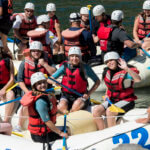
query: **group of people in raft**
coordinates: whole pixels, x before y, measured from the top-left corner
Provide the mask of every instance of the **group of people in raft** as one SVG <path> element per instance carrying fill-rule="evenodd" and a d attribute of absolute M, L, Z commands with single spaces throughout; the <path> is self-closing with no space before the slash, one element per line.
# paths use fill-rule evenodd
<path fill-rule="evenodd" d="M 150 5 L 150 1 L 146 0 L 143 4 L 143 12 L 136 17 L 133 32 L 135 42 L 130 39 L 121 23 L 124 17 L 122 10 L 114 10 L 110 16 L 105 13 L 105 9 L 102 5 L 98 5 L 93 8 L 92 32 L 90 31 L 89 18 L 89 9 L 86 7 L 82 7 L 80 13 L 71 13 L 69 18 L 70 28 L 60 32 L 60 24 L 55 14 L 56 10 L 55 4 L 51 3 L 47 4 L 46 9 L 49 15 L 41 15 L 36 18 L 34 15 L 34 4 L 29 2 L 24 6 L 24 13 L 13 14 L 12 19 L 14 19 L 13 28 L 17 44 L 20 49 L 18 59 L 20 59 L 24 56 L 19 68 L 17 76 L 17 81 L 21 90 L 21 94 L 22 98 L 20 102 L 11 103 L 6 105 L 4 118 L 0 126 L 0 132 L 6 134 L 11 135 L 11 117 L 15 112 L 21 102 L 22 107 L 20 111 L 20 116 L 17 128 L 17 131 L 21 131 L 21 128 L 24 122 L 23 116 L 29 116 L 29 123 L 28 128 L 31 134 L 33 141 L 45 143 L 64 137 L 68 138 L 68 134 L 63 132 L 55 126 L 56 120 L 56 113 L 65 114 L 67 111 L 72 112 L 87 108 L 90 104 L 89 98 L 92 93 L 97 89 L 100 84 L 100 80 L 93 70 L 87 63 L 90 58 L 95 58 L 96 54 L 96 49 L 95 44 L 99 41 L 102 52 L 101 54 L 103 62 L 106 66 L 103 72 L 103 79 L 107 87 L 104 99 L 104 103 L 95 106 L 92 113 L 98 129 L 101 130 L 105 128 L 104 120 L 100 117 L 104 115 L 108 116 L 107 121 L 108 128 L 109 127 L 116 125 L 116 120 L 113 116 L 117 116 L 118 112 L 113 112 L 109 111 L 110 105 L 105 99 L 109 98 L 113 104 L 118 107 L 124 109 L 126 112 L 134 108 L 137 97 L 135 96 L 133 86 L 134 82 L 140 82 L 141 80 L 138 69 L 133 66 L 129 66 L 126 62 L 134 56 L 135 50 L 136 48 L 143 47 L 148 49 L 148 39 L 147 35 L 150 31 L 149 23 Z M 2 42 L 0 40 L 0 101 L 8 101 L 14 99 L 18 93 L 18 87 L 7 91 L 15 82 L 14 66 L 10 54 L 6 52 Z M 82 97 L 63 87 L 62 90 L 60 99 L 58 102 L 53 94 L 47 94 L 46 90 L 58 84 L 52 80 L 45 77 L 45 74 L 51 78 L 56 79 L 63 75 L 62 84 L 82 94 Z M 88 77 L 92 79 L 94 83 L 91 89 L 88 89 Z M 146 123 L 150 120 L 150 114 L 149 117 L 138 121 Z M 59 63 L 62 62 L 58 71 L 55 66 L 55 63 Z M 133 52 L 133 55 L 128 55 Z"/>

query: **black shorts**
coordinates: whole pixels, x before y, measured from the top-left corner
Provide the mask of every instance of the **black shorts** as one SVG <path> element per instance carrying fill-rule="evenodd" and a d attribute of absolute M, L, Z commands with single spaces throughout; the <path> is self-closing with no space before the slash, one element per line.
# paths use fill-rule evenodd
<path fill-rule="evenodd" d="M 60 102 L 61 100 L 62 99 L 66 99 L 68 104 L 68 109 L 70 110 L 71 109 L 74 102 L 74 101 L 80 97 L 82 97 L 75 94 L 72 94 L 64 92 L 62 92 Z M 89 107 L 90 102 L 91 101 L 87 100 L 83 103 L 85 103 L 83 108 L 81 109 L 87 109 L 88 105 Z"/>
<path fill-rule="evenodd" d="M 53 132 L 49 132 L 47 135 L 43 136 L 42 136 L 31 134 L 31 137 L 34 142 L 45 143 L 54 141 L 58 139 L 59 139 L 63 138 L 61 137 L 57 134 Z"/>
<path fill-rule="evenodd" d="M 8 34 L 12 27 L 13 23 L 11 20 L 7 19 L 8 20 L 3 19 L 1 20 L 0 21 L 0 32 L 6 35 L 8 35 Z"/>

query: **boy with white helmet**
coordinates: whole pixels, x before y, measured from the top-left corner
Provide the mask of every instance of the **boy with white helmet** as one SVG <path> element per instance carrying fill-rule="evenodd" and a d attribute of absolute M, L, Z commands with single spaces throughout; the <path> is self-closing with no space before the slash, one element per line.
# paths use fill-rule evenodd
<path fill-rule="evenodd" d="M 25 5 L 24 9 L 24 13 L 18 13 L 14 14 L 14 18 L 16 19 L 14 23 L 13 24 L 13 28 L 14 34 L 16 38 L 16 42 L 20 50 L 18 53 L 18 58 L 20 61 L 23 57 L 22 54 L 23 50 L 29 47 L 29 39 L 27 35 L 27 32 L 36 28 L 37 27 L 36 18 L 34 15 L 34 13 L 35 7 L 33 3 L 29 2 L 28 1 Z"/>
<path fill-rule="evenodd" d="M 54 141 L 63 137 L 67 138 L 68 137 L 67 133 L 62 132 L 62 131 L 55 126 L 56 120 L 57 109 L 56 98 L 50 94 L 48 94 L 45 92 L 48 87 L 48 84 L 44 75 L 42 72 L 37 72 L 33 74 L 32 73 L 31 80 L 32 91 L 29 92 L 24 95 L 21 100 L 21 104 L 26 107 L 28 108 L 29 114 L 29 123 L 28 128 L 30 132 L 32 140 L 35 142 L 39 142 L 45 144 L 46 142 L 49 150 L 51 149 L 49 142 Z"/>
<path fill-rule="evenodd" d="M 51 76 L 56 79 L 60 76 L 62 75 L 63 76 L 62 83 L 64 85 L 74 90 L 75 90 L 83 95 L 82 97 L 79 96 L 65 88 L 62 88 L 62 95 L 60 101 L 58 105 L 58 109 L 63 112 L 65 113 L 67 109 L 68 110 L 71 112 L 77 111 L 81 109 L 86 109 L 89 103 L 89 100 L 88 100 L 91 94 L 96 90 L 100 83 L 100 81 L 96 74 L 95 74 L 91 68 L 91 67 L 86 64 L 82 63 L 82 56 L 80 48 L 74 46 L 70 48 L 68 54 L 68 62 L 63 63 L 59 69 Z M 87 90 L 88 81 L 87 80 L 88 77 L 92 79 L 94 83 L 93 87 L 91 89 Z M 48 80 L 48 82 L 52 83 L 56 84 L 50 80 Z"/>
<path fill-rule="evenodd" d="M 89 60 L 96 55 L 96 47 L 95 47 L 91 33 L 84 29 L 85 28 L 80 28 L 81 18 L 79 13 L 71 13 L 69 18 L 70 24 L 70 28 L 66 29 L 67 30 L 62 31 L 63 41 L 65 51 L 65 55 L 67 58 L 70 47 L 75 46 L 76 46 L 80 47 L 82 55 L 82 60 L 87 63 L 88 61 Z"/>
<path fill-rule="evenodd" d="M 7 44 L 7 38 L 8 34 L 12 27 L 12 20 L 10 19 L 13 12 L 13 0 L 9 1 L 11 0 L 0 0 L 0 35 L 2 42 L 3 43 L 5 52 L 13 58 L 12 54 Z"/>
<path fill-rule="evenodd" d="M 102 56 L 103 58 L 104 54 L 110 51 L 115 51 L 119 53 L 119 55 L 123 57 L 126 61 L 129 61 L 131 58 L 136 56 L 136 48 L 137 48 L 141 46 L 137 43 L 134 43 L 129 37 L 122 27 L 120 27 L 122 23 L 123 18 L 124 16 L 122 11 L 120 10 L 116 10 L 112 12 L 111 16 L 111 20 L 112 24 L 106 27 L 102 26 L 104 27 L 99 28 L 98 32 L 97 32 L 99 40 L 100 40 L 100 44 L 102 52 Z M 124 44 L 126 47 L 128 48 L 124 48 Z M 134 50 L 131 50 L 132 49 Z"/>
<path fill-rule="evenodd" d="M 97 37 L 97 32 L 100 27 L 103 26 L 107 26 L 111 24 L 111 21 L 110 16 L 105 13 L 106 12 L 104 7 L 101 5 L 96 5 L 93 9 L 93 13 L 94 19 L 92 25 L 93 30 L 93 34 L 94 42 L 97 43 L 98 41 L 96 35 Z"/>
<path fill-rule="evenodd" d="M 104 101 L 105 100 L 101 105 L 97 105 L 93 110 L 93 117 L 96 118 L 95 121 L 98 129 L 101 130 L 105 128 L 105 124 L 102 115 L 106 114 L 108 128 L 116 125 L 116 116 L 120 113 L 110 111 L 110 106 L 111 106 L 107 100 L 108 99 L 117 107 L 124 109 L 125 113 L 126 112 L 134 108 L 135 104 L 135 102 L 134 101 L 138 98 L 134 95 L 134 91 L 133 86 L 134 82 L 140 82 L 141 80 L 140 76 L 138 75 L 139 71 L 133 66 L 131 66 L 129 67 L 125 61 L 126 60 L 121 59 L 118 53 L 113 51 L 109 52 L 104 55 L 104 63 L 107 65 L 103 72 L 103 76 L 102 76 L 107 88 L 106 89 L 106 93 L 104 97 Z"/>
<path fill-rule="evenodd" d="M 24 58 L 26 59 L 22 61 L 19 67 L 18 76 L 17 75 L 17 80 L 21 89 L 22 89 L 23 93 L 26 93 L 30 91 L 31 89 L 31 87 L 30 78 L 32 74 L 39 71 L 44 73 L 45 74 L 52 75 L 56 70 L 55 66 L 52 61 L 51 59 L 47 59 L 47 56 L 45 59 L 45 52 L 43 51 L 43 47 L 41 42 L 37 41 L 32 41 L 34 42 L 30 43 L 30 56 Z M 23 108 L 20 114 L 20 116 L 28 114 L 26 108 Z M 16 128 L 21 128 L 22 124 L 23 126 L 24 119 L 22 118 L 20 118 L 19 122 L 19 126 Z M 22 114 L 25 112 L 27 114 Z"/>
<path fill-rule="evenodd" d="M 143 6 L 143 11 L 136 16 L 133 29 L 133 35 L 135 42 L 140 43 L 140 44 L 143 43 L 143 47 L 145 50 L 149 50 L 150 46 L 150 40 L 147 36 L 150 32 L 150 16 L 149 18 L 150 14 L 150 2 L 149 0 L 145 0 L 147 1 L 144 1 Z"/>
<path fill-rule="evenodd" d="M 85 28 L 89 31 L 90 30 L 89 19 L 89 8 L 87 7 L 81 7 L 80 11 L 81 21 L 80 27 Z"/>
<path fill-rule="evenodd" d="M 30 42 L 35 41 L 40 41 L 43 45 L 43 50 L 47 53 L 49 58 L 52 58 L 53 54 L 54 56 L 55 54 L 58 50 L 59 46 L 58 42 L 58 38 L 50 31 L 48 31 L 49 27 L 49 23 L 50 19 L 48 15 L 44 14 L 37 17 L 37 23 L 38 27 L 35 29 L 28 32 L 27 34 L 30 38 Z"/>

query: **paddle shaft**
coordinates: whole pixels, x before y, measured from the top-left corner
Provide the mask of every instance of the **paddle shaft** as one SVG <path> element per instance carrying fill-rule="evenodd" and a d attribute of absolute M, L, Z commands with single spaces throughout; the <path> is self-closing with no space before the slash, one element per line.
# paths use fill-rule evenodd
<path fill-rule="evenodd" d="M 66 120 L 67 116 L 68 115 L 64 114 L 64 133 L 66 133 Z M 63 140 L 63 149 L 66 150 L 66 139 L 64 135 Z"/>
<path fill-rule="evenodd" d="M 91 33 L 92 31 L 92 23 L 91 12 L 91 8 L 92 6 L 91 5 L 87 5 L 87 6 L 89 10 L 89 17 L 90 29 Z"/>
<path fill-rule="evenodd" d="M 111 106 L 113 104 L 109 99 L 107 96 L 106 99 Z"/>
<path fill-rule="evenodd" d="M 8 89 L 7 89 L 6 93 L 7 93 L 18 85 L 18 83 L 15 84 L 11 87 Z"/>

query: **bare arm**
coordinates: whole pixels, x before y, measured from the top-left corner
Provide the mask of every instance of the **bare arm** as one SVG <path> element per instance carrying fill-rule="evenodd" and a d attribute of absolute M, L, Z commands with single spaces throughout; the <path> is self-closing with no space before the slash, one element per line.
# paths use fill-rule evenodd
<path fill-rule="evenodd" d="M 138 43 L 136 43 L 134 42 L 129 40 L 125 40 L 124 42 L 124 46 L 125 45 L 128 47 L 132 49 L 137 48 L 138 48 L 142 45 Z"/>
<path fill-rule="evenodd" d="M 136 42 L 138 42 L 140 40 L 138 36 L 138 23 L 139 25 L 138 20 L 139 16 L 138 15 L 135 19 L 134 23 L 133 32 L 133 36 Z"/>
<path fill-rule="evenodd" d="M 26 93 L 29 92 L 29 91 L 24 82 L 19 82 L 19 85 L 22 90 Z"/>
<path fill-rule="evenodd" d="M 61 43 L 61 35 L 60 24 L 56 22 L 56 19 L 55 22 L 55 27 L 58 39 L 59 43 Z"/>
<path fill-rule="evenodd" d="M 0 16 L 4 15 L 3 14 L 3 9 L 4 8 L 0 7 Z"/>

